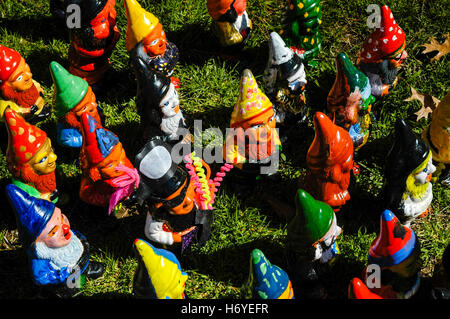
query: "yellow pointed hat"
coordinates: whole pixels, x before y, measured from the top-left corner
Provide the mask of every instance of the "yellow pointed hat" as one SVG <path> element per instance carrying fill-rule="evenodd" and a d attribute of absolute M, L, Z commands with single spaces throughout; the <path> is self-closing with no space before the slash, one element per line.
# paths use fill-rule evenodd
<path fill-rule="evenodd" d="M 151 13 L 142 8 L 140 4 L 135 0 L 124 0 L 124 5 L 127 17 L 126 45 L 127 51 L 131 51 L 136 45 L 139 42 L 149 34 L 159 23 L 159 19 Z"/>
<path fill-rule="evenodd" d="M 249 69 L 245 69 L 242 74 L 239 95 L 238 99 L 231 116 L 230 127 L 238 127 L 240 123 L 245 122 L 273 108 L 273 106 L 269 99 L 259 88 L 257 82 L 252 73 Z"/>

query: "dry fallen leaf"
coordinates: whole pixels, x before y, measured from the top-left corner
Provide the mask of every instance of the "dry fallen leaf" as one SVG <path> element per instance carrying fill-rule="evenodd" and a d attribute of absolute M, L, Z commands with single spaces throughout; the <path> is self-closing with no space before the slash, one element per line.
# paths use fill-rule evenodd
<path fill-rule="evenodd" d="M 430 43 L 422 45 L 426 48 L 421 52 L 424 53 L 429 53 L 434 51 L 438 51 L 438 54 L 431 59 L 431 62 L 435 61 L 433 60 L 438 60 L 443 56 L 450 52 L 450 36 L 448 33 L 446 36 L 446 40 L 442 44 L 433 38 L 430 38 Z"/>
<path fill-rule="evenodd" d="M 420 110 L 414 113 L 417 117 L 416 121 L 418 121 L 422 118 L 428 119 L 428 114 L 432 113 L 439 103 L 441 101 L 436 98 L 428 94 L 423 95 L 419 93 L 412 87 L 410 87 L 411 89 L 411 96 L 403 101 L 407 102 L 415 100 L 418 100 L 422 106 Z"/>

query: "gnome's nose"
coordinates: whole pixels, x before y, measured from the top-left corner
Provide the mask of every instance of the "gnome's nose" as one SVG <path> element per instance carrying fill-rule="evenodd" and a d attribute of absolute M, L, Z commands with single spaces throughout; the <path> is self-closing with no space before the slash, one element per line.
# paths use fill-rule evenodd
<path fill-rule="evenodd" d="M 65 238 L 68 239 L 70 238 L 70 226 L 66 224 L 64 224 L 62 225 L 63 233 Z"/>

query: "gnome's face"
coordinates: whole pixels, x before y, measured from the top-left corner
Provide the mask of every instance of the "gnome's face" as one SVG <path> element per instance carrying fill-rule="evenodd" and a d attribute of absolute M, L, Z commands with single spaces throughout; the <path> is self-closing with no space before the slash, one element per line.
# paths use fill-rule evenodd
<path fill-rule="evenodd" d="M 330 228 L 323 238 L 321 239 L 319 243 L 315 245 L 316 250 L 315 255 L 316 260 L 320 259 L 321 262 L 324 263 L 328 262 L 335 257 L 337 253 L 335 245 L 336 240 L 338 236 L 342 233 L 342 229 L 337 225 L 337 221 L 336 216 L 334 216 L 332 224 Z"/>
<path fill-rule="evenodd" d="M 160 23 L 158 23 L 149 35 L 143 39 L 143 44 L 146 51 L 149 56 L 153 57 L 161 55 L 165 53 L 167 44 L 167 40 L 166 35 Z"/>
<path fill-rule="evenodd" d="M 89 85 L 88 91 L 85 96 L 77 105 L 73 110 L 73 111 L 79 119 L 83 113 L 86 112 L 96 119 L 98 118 L 97 105 L 95 94 L 93 92 L 91 87 Z"/>
<path fill-rule="evenodd" d="M 392 68 L 396 68 L 400 67 L 403 62 L 404 61 L 405 61 L 408 56 L 407 51 L 405 50 L 404 50 L 398 54 L 398 55 L 393 58 L 391 58 L 389 59 L 389 63 Z"/>
<path fill-rule="evenodd" d="M 100 39 L 105 39 L 109 36 L 116 24 L 116 19 L 115 0 L 109 0 L 105 6 L 102 10 L 91 22 L 91 26 L 94 32 L 95 38 Z"/>
<path fill-rule="evenodd" d="M 48 222 L 43 230 L 36 240 L 36 242 L 40 242 L 44 243 L 47 247 L 54 248 L 64 247 L 69 244 L 72 239 L 70 229 L 70 224 L 67 218 L 61 211 L 57 206 L 55 209 L 51 218 Z"/>
<path fill-rule="evenodd" d="M 433 165 L 432 160 L 432 155 L 430 152 L 430 156 L 425 168 L 416 174 L 414 176 L 415 184 L 418 185 L 422 185 L 429 182 L 432 178 L 432 174 L 436 171 L 436 167 Z"/>
<path fill-rule="evenodd" d="M 187 187 L 187 190 L 185 196 L 180 204 L 174 207 L 166 207 L 168 208 L 170 213 L 173 214 L 178 215 L 182 215 L 190 213 L 193 209 L 194 208 L 195 188 L 195 184 L 191 181 Z M 186 180 L 184 184 L 173 194 L 166 199 L 170 200 L 174 199 L 179 196 L 184 187 L 186 186 L 187 180 Z"/>
<path fill-rule="evenodd" d="M 179 99 L 178 94 L 173 84 L 171 82 L 169 88 L 159 105 L 161 109 L 161 110 L 166 117 L 171 117 L 175 115 L 179 112 Z"/>
<path fill-rule="evenodd" d="M 56 165 L 56 161 L 57 157 L 55 153 L 51 144 L 51 140 L 47 137 L 44 143 L 40 149 L 33 156 L 28 163 L 32 168 L 36 174 L 41 175 L 46 175 L 51 173 L 55 171 Z"/>
<path fill-rule="evenodd" d="M 29 89 L 33 86 L 32 75 L 29 65 L 25 61 L 22 57 L 18 66 L 5 83 L 5 84 L 10 86 L 14 90 L 20 92 L 25 91 Z"/>

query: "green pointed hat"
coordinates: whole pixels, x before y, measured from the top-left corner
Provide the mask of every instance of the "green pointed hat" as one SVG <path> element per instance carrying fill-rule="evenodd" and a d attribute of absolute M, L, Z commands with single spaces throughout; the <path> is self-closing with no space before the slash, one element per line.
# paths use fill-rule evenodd
<path fill-rule="evenodd" d="M 364 102 L 363 107 L 374 102 L 374 98 L 371 94 L 371 88 L 370 83 L 368 77 L 364 73 L 357 69 L 345 53 L 339 53 L 337 57 L 337 67 L 341 69 L 346 79 L 346 83 L 350 86 L 350 93 L 353 93 L 358 87 L 362 98 Z"/>
<path fill-rule="evenodd" d="M 288 226 L 288 238 L 290 232 L 292 234 L 304 234 L 300 237 L 306 236 L 310 242 L 307 244 L 312 244 L 323 238 L 332 225 L 335 214 L 330 206 L 322 201 L 316 200 L 308 193 L 302 189 L 299 189 L 295 198 L 297 214 Z"/>
<path fill-rule="evenodd" d="M 56 115 L 58 118 L 65 115 L 67 113 L 73 108 L 83 99 L 87 92 L 89 86 L 87 81 L 77 76 L 71 74 L 63 67 L 58 63 L 53 60 L 50 64 L 50 71 L 55 87 L 55 107 Z"/>

